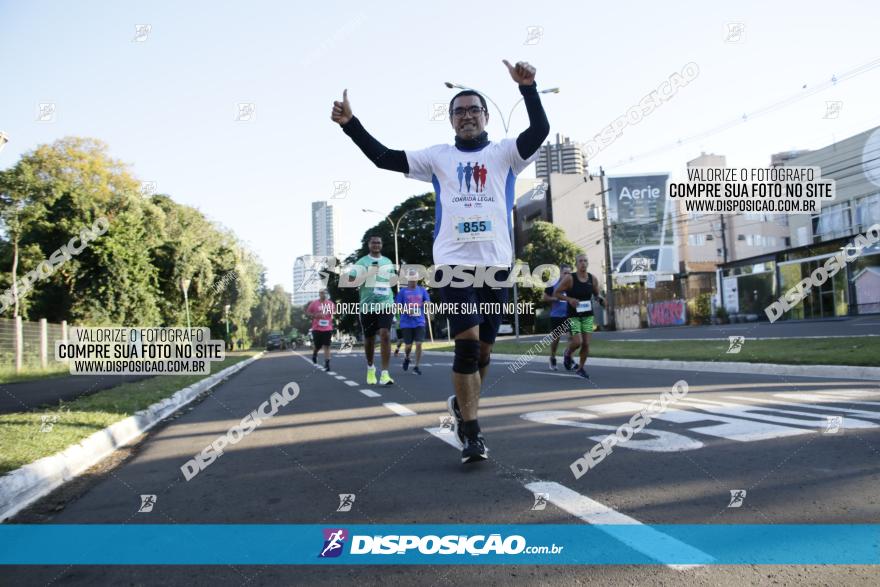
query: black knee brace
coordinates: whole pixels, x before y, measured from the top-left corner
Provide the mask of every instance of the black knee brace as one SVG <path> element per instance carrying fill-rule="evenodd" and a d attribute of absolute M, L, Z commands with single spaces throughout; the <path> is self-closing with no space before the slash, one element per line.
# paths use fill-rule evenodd
<path fill-rule="evenodd" d="M 453 372 L 464 374 L 472 374 L 478 371 L 480 344 L 478 340 L 455 340 L 455 347 L 453 365 Z"/>
<path fill-rule="evenodd" d="M 492 358 L 488 357 L 485 362 L 478 362 L 478 367 L 479 369 L 483 369 L 487 367 L 490 363 L 491 359 Z"/>

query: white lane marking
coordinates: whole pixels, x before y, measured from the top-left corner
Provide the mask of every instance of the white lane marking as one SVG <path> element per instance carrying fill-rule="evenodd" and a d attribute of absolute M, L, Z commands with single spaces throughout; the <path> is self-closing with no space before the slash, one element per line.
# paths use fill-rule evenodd
<path fill-rule="evenodd" d="M 662 553 L 674 552 L 687 557 L 701 560 L 705 564 L 715 561 L 710 555 L 661 532 L 646 527 L 643 532 L 639 532 L 640 540 L 632 540 L 632 533 L 616 527 L 622 525 L 643 525 L 640 521 L 625 515 L 603 504 L 578 493 L 556 482 L 536 481 L 525 484 L 525 488 L 535 493 L 546 493 L 550 502 L 571 514 L 592 525 L 635 550 L 657 560 L 665 558 L 664 554 L 658 554 L 657 549 Z M 666 566 L 678 570 L 703 566 L 700 564 L 678 565 L 668 563 Z"/>
<path fill-rule="evenodd" d="M 805 399 L 808 401 L 827 401 L 831 399 L 838 401 L 854 401 L 856 398 L 863 399 L 877 395 L 878 394 L 865 391 L 855 390 L 845 393 L 834 390 L 817 390 L 811 393 L 801 393 L 789 392 L 775 393 L 774 397 L 801 399 Z"/>
<path fill-rule="evenodd" d="M 646 402 L 623 401 L 617 402 L 593 405 L 588 405 L 580 406 L 580 408 L 588 411 L 603 415 L 624 414 L 634 414 L 640 411 L 649 404 Z"/>
<path fill-rule="evenodd" d="M 524 487 L 533 493 L 547 493 L 551 502 L 573 515 L 590 524 L 599 525 L 599 529 L 619 540 L 631 548 L 649 556 L 656 555 L 650 548 L 644 548 L 644 543 L 634 543 L 612 525 L 644 525 L 637 520 L 627 516 L 555 482 L 534 481 L 523 483 Z M 650 536 L 652 543 L 661 545 L 662 550 L 668 552 L 672 550 L 678 553 L 685 553 L 690 557 L 694 557 L 709 563 L 714 560 L 711 556 L 660 532 L 646 528 L 642 538 Z M 429 433 L 457 450 L 461 449 L 454 434 L 443 428 L 424 428 Z M 680 565 L 670 564 L 666 567 L 678 570 L 697 567 L 703 565 Z"/>
<path fill-rule="evenodd" d="M 653 452 L 674 452 L 699 449 L 704 446 L 703 442 L 674 432 L 645 427 L 639 433 L 640 439 L 632 438 L 623 446 L 630 449 Z M 520 416 L 524 420 L 543 424 L 575 427 L 605 433 L 591 436 L 590 439 L 600 442 L 617 430 L 619 426 L 614 426 L 581 421 L 585 419 L 594 419 L 594 415 L 580 412 L 562 411 L 541 411 L 527 413 Z"/>
<path fill-rule="evenodd" d="M 842 412 L 868 418 L 876 419 L 880 418 L 880 412 L 861 410 L 853 408 L 841 406 L 831 406 L 812 404 L 806 404 L 787 402 L 779 400 L 771 400 L 756 398 L 747 398 L 740 396 L 727 396 L 735 399 L 739 399 L 774 405 L 774 407 L 765 409 L 789 413 L 806 415 L 818 420 L 820 424 L 824 424 L 827 420 L 828 412 Z M 861 428 L 875 428 L 879 426 L 876 423 L 868 422 L 847 417 L 847 426 L 851 421 L 857 424 L 852 427 Z M 814 412 L 806 412 L 781 408 L 777 406 L 784 406 L 788 408 L 792 408 L 810 409 L 827 413 L 822 414 L 818 414 Z M 830 404 L 835 400 L 823 400 Z M 840 402 L 839 398 L 835 401 Z"/>
<path fill-rule="evenodd" d="M 793 428 L 772 423 L 741 419 L 746 410 L 728 410 L 701 406 L 698 408 L 712 412 L 708 414 L 677 409 L 673 409 L 652 416 L 653 418 L 680 424 L 685 424 L 703 422 L 714 422 L 706 425 L 686 428 L 689 431 L 741 442 L 758 441 L 812 433 L 816 431 L 803 428 Z"/>
<path fill-rule="evenodd" d="M 447 428 L 435 427 L 433 428 L 425 428 L 425 430 L 437 438 L 445 442 L 454 448 L 461 450 L 461 446 L 458 442 L 457 437 Z"/>
<path fill-rule="evenodd" d="M 341 375 L 334 375 L 334 377 L 338 380 L 345 380 L 346 378 L 345 376 Z"/>
<path fill-rule="evenodd" d="M 528 370 L 527 373 L 532 373 L 537 374 L 554 376 L 563 377 L 580 377 L 572 373 L 571 374 L 567 373 L 559 373 L 544 371 L 536 371 Z"/>
<path fill-rule="evenodd" d="M 350 386 L 355 387 L 359 385 L 356 381 L 346 380 L 345 383 Z"/>
<path fill-rule="evenodd" d="M 404 406 L 398 403 L 392 402 L 388 402 L 383 404 L 387 408 L 401 416 L 413 416 L 417 415 L 415 412 Z"/>
<path fill-rule="evenodd" d="M 369 389 L 360 389 L 359 391 L 366 396 L 371 398 L 380 397 L 381 397 L 381 394 Z"/>
<path fill-rule="evenodd" d="M 733 417 L 754 419 L 786 426 L 809 426 L 814 428 L 822 426 L 827 423 L 826 415 L 800 411 L 793 411 L 780 408 L 773 409 L 765 406 L 747 406 L 722 402 L 688 398 L 680 400 L 681 404 L 716 414 Z M 847 423 L 852 422 L 852 428 L 876 428 L 878 424 L 849 418 Z M 799 418 L 769 414 L 764 412 L 772 412 L 776 414 L 792 413 L 803 417 Z M 772 403 L 772 400 L 754 399 L 759 402 L 763 401 Z"/>
<path fill-rule="evenodd" d="M 332 371 L 328 371 L 327 374 L 331 376 L 335 376 L 337 375 L 336 372 Z"/>

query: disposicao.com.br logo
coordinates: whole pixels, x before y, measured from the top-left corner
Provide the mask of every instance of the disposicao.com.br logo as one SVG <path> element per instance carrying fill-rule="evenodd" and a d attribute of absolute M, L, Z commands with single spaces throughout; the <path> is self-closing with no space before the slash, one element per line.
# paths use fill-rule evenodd
<path fill-rule="evenodd" d="M 418 553 L 424 555 L 477 555 L 560 554 L 564 547 L 555 545 L 528 546 L 524 537 L 520 535 L 511 535 L 504 537 L 496 533 L 486 535 L 481 534 L 472 535 L 355 535 L 351 535 L 349 555 L 402 555 Z M 345 540 L 350 537 L 345 529 L 324 529 L 324 544 L 319 558 L 337 557 L 343 552 Z"/>
<path fill-rule="evenodd" d="M 323 529 L 324 539 L 323 546 L 318 558 L 328 558 L 337 557 L 341 555 L 343 551 L 345 541 L 348 536 L 347 530 L 342 529 Z"/>

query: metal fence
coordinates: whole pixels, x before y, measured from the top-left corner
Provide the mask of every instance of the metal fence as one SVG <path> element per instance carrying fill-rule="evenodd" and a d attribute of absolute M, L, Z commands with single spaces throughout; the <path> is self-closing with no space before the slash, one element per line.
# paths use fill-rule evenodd
<path fill-rule="evenodd" d="M 17 372 L 24 368 L 33 367 L 48 368 L 50 359 L 54 361 L 54 344 L 56 340 L 68 340 L 68 326 L 65 320 L 62 324 L 48 323 L 44 318 L 37 322 L 25 321 L 19 317 L 12 319 L 0 319 L 0 367 L 10 367 L 14 366 Z"/>

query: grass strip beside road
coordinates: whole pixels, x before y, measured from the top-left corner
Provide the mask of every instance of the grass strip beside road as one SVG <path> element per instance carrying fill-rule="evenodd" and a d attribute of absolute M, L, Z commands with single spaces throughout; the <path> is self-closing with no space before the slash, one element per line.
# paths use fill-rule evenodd
<path fill-rule="evenodd" d="M 5 365 L 0 366 L 0 384 L 4 384 L 39 379 L 47 379 L 59 377 L 63 377 L 69 375 L 69 365 L 59 362 L 52 362 L 44 369 L 38 365 L 25 365 L 20 372 L 16 372 L 15 366 Z"/>
<path fill-rule="evenodd" d="M 729 345 L 727 338 L 716 341 L 700 340 L 629 341 L 603 340 L 594 336 L 590 343 L 590 357 L 631 359 L 702 361 L 788 364 L 793 365 L 818 365 L 880 366 L 880 337 L 800 338 L 765 340 L 746 340 L 738 353 L 727 353 Z M 493 353 L 520 355 L 532 350 L 534 356 L 549 356 L 549 344 L 545 345 L 540 342 L 517 342 L 504 340 L 496 343 L 493 348 Z M 453 351 L 454 345 L 439 342 L 426 345 L 426 350 Z M 567 336 L 560 341 L 557 357 L 561 357 Z"/>
<path fill-rule="evenodd" d="M 67 402 L 59 402 L 59 406 L 42 408 L 32 411 L 0 415 L 0 476 L 24 465 L 61 451 L 96 432 L 141 410 L 208 376 L 202 375 L 157 376 L 133 383 L 127 383 Z M 223 361 L 213 363 L 210 371 L 214 374 L 258 353 L 248 352 L 226 357 Z"/>

